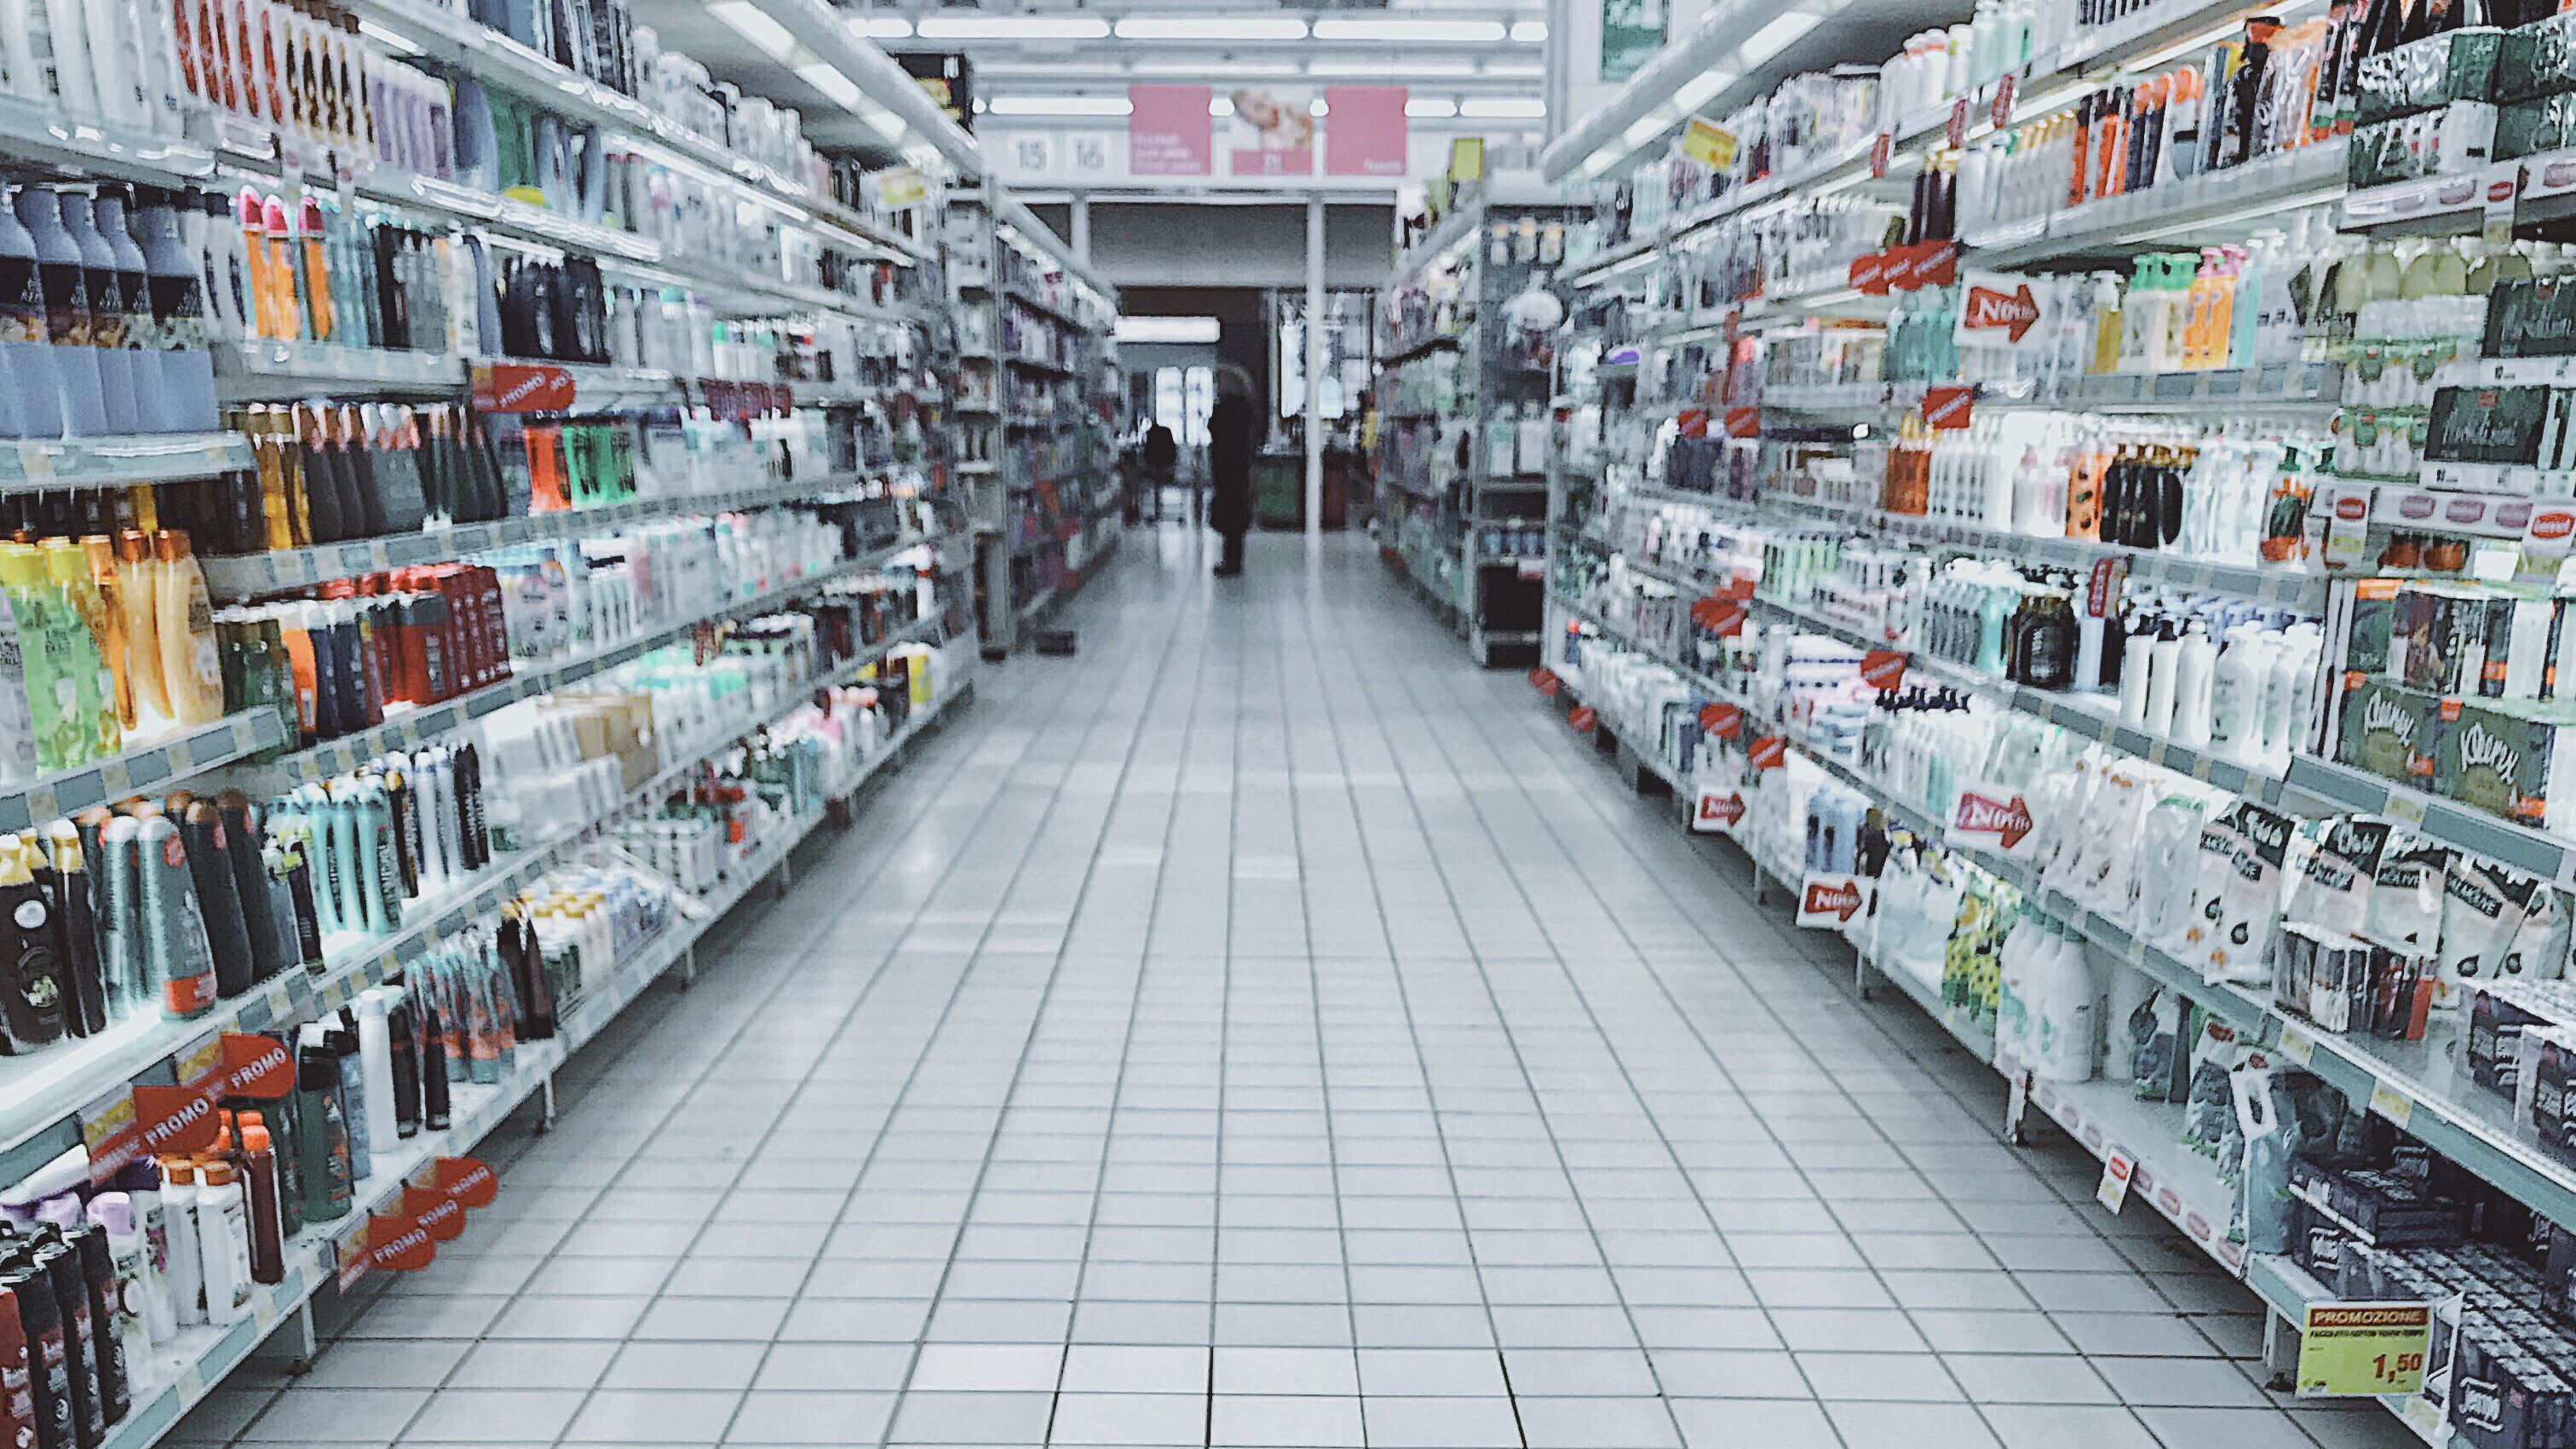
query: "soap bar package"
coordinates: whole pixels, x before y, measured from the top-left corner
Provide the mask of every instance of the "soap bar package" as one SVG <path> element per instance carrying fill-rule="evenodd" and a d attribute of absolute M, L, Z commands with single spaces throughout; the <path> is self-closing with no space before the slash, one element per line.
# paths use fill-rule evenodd
<path fill-rule="evenodd" d="M 2513 278 L 2499 281 L 2490 294 L 2483 354 L 2493 358 L 2576 355 L 2576 285 L 2564 276 Z"/>
<path fill-rule="evenodd" d="M 2576 94 L 2559 94 L 2499 106 L 2493 143 L 2493 157 L 2500 161 L 2542 154 L 2576 145 Z"/>
<path fill-rule="evenodd" d="M 2483 168 L 2491 161 L 2497 133 L 2498 109 L 2485 101 L 2454 101 L 2439 109 L 2356 126 L 2352 134 L 2347 159 L 2347 184 L 2357 188 L 2422 177 L 2462 173 Z"/>
<path fill-rule="evenodd" d="M 2500 102 L 2518 102 L 2576 89 L 2576 12 L 2550 16 L 2508 31 L 2498 44 L 2494 68 L 2492 98 Z"/>
<path fill-rule="evenodd" d="M 2552 390 L 2544 386 L 2446 386 L 2437 390 L 2432 407 L 2425 452 L 2428 461 L 2530 466 L 2538 461 Z"/>
<path fill-rule="evenodd" d="M 2492 98 L 2499 58 L 2507 37 L 2501 28 L 2481 26 L 2441 34 L 2362 58 L 2356 79 L 2357 120 L 2365 125 L 2405 114 L 2437 108 L 2451 101 L 2487 101 Z"/>

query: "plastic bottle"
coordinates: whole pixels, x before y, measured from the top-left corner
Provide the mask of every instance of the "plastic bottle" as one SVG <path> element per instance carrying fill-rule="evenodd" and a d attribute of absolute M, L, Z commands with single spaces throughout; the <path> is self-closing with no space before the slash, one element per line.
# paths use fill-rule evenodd
<path fill-rule="evenodd" d="M 54 196 L 56 217 L 80 259 L 88 308 L 90 346 L 96 351 L 103 391 L 104 427 L 115 434 L 154 431 L 139 399 L 138 383 L 124 337 L 130 317 L 123 292 L 116 255 L 96 229 L 91 197 L 67 190 Z"/>
<path fill-rule="evenodd" d="M 135 841 L 140 878 L 139 902 L 145 958 L 165 1016 L 183 1019 L 202 1015 L 218 1001 L 215 963 L 197 901 L 184 842 L 175 824 L 157 813 L 137 823 Z"/>
<path fill-rule="evenodd" d="M 241 1114 L 239 1152 L 245 1200 L 248 1256 L 252 1281 L 264 1284 L 283 1282 L 285 1233 L 282 1211 L 282 1187 L 276 1154 L 264 1119 L 257 1113 Z"/>
<path fill-rule="evenodd" d="M 2212 681 L 2217 651 L 2201 621 L 2191 620 L 2177 649 L 2173 718 L 2171 736 L 2175 742 L 2193 750 L 2206 745 L 2211 735 Z"/>
<path fill-rule="evenodd" d="M 372 1154 L 393 1153 L 401 1136 L 398 1124 L 387 1002 L 380 987 L 361 994 L 355 1006 L 360 1065 L 363 1074 L 367 1135 Z"/>
<path fill-rule="evenodd" d="M 182 236 L 176 199 L 167 191 L 151 187 L 140 192 L 135 226 L 155 336 L 165 419 L 172 431 L 211 432 L 222 425 L 209 340 L 202 263 Z"/>
<path fill-rule="evenodd" d="M 218 1159 L 201 1160 L 196 1212 L 207 1318 L 218 1326 L 237 1322 L 248 1313 L 253 1285 L 247 1201 L 233 1164 Z"/>
<path fill-rule="evenodd" d="M 23 188 L 14 195 L 14 213 L 33 250 L 45 301 L 48 339 L 63 437 L 99 437 L 111 432 L 98 351 L 92 344 L 90 298 L 80 248 L 63 227 L 58 204 L 50 192 Z"/>
<path fill-rule="evenodd" d="M 161 1170 L 158 1163 L 147 1157 L 138 1159 L 117 1174 L 116 1185 L 131 1203 L 145 1255 L 142 1310 L 152 1342 L 166 1345 L 172 1342 L 177 1331 L 169 1280 L 169 1232 L 163 1198 Z"/>
<path fill-rule="evenodd" d="M 347 1123 L 342 1111 L 339 1059 L 330 1049 L 318 1024 L 308 1024 L 299 1038 L 296 1113 L 298 1121 L 297 1146 L 302 1215 L 309 1222 L 333 1221 L 346 1216 L 351 1209 L 354 1178 Z"/>
<path fill-rule="evenodd" d="M 206 1323 L 203 1260 L 197 1211 L 198 1184 L 194 1163 L 176 1159 L 162 1161 L 163 1208 L 170 1239 L 168 1266 L 174 1317 L 180 1326 Z"/>
<path fill-rule="evenodd" d="M 48 296 L 33 236 L 10 209 L 0 206 L 0 363 L 5 363 L 10 397 L 0 408 L 0 418 L 12 435 L 34 438 L 54 438 L 64 435 L 63 386 L 54 352 Z"/>
<path fill-rule="evenodd" d="M 111 1259 L 116 1285 L 114 1304 L 118 1331 L 124 1346 L 129 1373 L 140 1378 L 152 1362 L 153 1335 L 148 1306 L 152 1296 L 149 1246 L 133 1200 L 123 1192 L 102 1192 L 91 1199 L 86 1212 L 102 1233 Z M 147 1386 L 139 1381 L 134 1388 Z"/>
<path fill-rule="evenodd" d="M 185 726 L 204 725 L 222 717 L 223 707 L 221 657 L 213 625 L 211 604 L 203 573 L 193 556 L 187 533 L 164 528 L 155 535 L 155 556 L 161 570 L 156 580 L 155 633 L 161 652 L 161 668 L 174 715 Z"/>

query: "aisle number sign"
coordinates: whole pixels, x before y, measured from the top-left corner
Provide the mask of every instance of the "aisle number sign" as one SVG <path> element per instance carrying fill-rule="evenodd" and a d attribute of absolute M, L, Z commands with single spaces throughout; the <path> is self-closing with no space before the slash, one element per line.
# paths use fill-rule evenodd
<path fill-rule="evenodd" d="M 1694 118 L 1688 124 L 1681 139 L 1681 147 L 1687 157 L 1713 169 L 1724 170 L 1731 166 L 1738 147 L 1738 140 L 1733 134 L 1704 120 Z"/>
<path fill-rule="evenodd" d="M 2315 1301 L 2305 1305 L 2296 1376 L 2299 1397 L 2346 1397 L 2420 1393 L 2435 1319 L 2433 1305 L 2419 1302 Z"/>

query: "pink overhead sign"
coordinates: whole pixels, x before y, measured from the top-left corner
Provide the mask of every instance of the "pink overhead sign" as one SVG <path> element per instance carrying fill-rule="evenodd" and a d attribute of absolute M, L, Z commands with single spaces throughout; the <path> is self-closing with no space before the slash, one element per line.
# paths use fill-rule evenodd
<path fill-rule="evenodd" d="M 1407 87 L 1332 86 L 1324 89 L 1327 108 L 1325 173 L 1333 176 L 1400 177 L 1406 174 L 1408 140 Z"/>
<path fill-rule="evenodd" d="M 1212 169 L 1211 87 L 1200 85 L 1135 85 L 1130 87 L 1129 144 L 1130 172 L 1136 175 L 1209 175 Z"/>

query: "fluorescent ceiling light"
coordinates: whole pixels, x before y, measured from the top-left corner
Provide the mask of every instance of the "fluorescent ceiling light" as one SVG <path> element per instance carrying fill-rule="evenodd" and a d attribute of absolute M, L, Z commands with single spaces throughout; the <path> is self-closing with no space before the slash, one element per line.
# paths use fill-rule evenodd
<path fill-rule="evenodd" d="M 1623 132 L 1621 139 L 1624 146 L 1631 149 L 1641 146 L 1663 132 L 1669 123 L 1658 113 L 1649 113 L 1632 122 Z"/>
<path fill-rule="evenodd" d="M 1291 16 L 1231 16 L 1129 15 L 1118 20 L 1113 31 L 1119 39 L 1136 40 L 1257 41 L 1297 41 L 1308 37 L 1305 20 Z"/>
<path fill-rule="evenodd" d="M 1310 101 L 1309 108 L 1310 115 L 1320 118 L 1329 114 L 1329 105 L 1323 96 L 1317 96 Z"/>
<path fill-rule="evenodd" d="M 1438 97 L 1409 97 L 1406 103 L 1405 113 L 1408 118 L 1441 119 L 1456 117 L 1459 109 L 1456 101 Z"/>
<path fill-rule="evenodd" d="M 1694 76 L 1677 88 L 1673 100 L 1674 105 L 1685 114 L 1694 112 L 1728 86 L 1736 77 L 1736 72 L 1722 69 L 1711 69 Z"/>
<path fill-rule="evenodd" d="M 1126 96 L 1070 96 L 1006 95 L 992 98 L 990 108 L 992 114 L 1010 116 L 1128 116 L 1132 110 L 1131 103 Z"/>
<path fill-rule="evenodd" d="M 1737 58 L 1747 67 L 1758 65 L 1768 60 L 1820 23 L 1821 17 L 1800 11 L 1791 11 L 1776 17 L 1758 30 L 1741 45 Z"/>
<path fill-rule="evenodd" d="M 1509 39 L 1515 43 L 1532 44 L 1543 43 L 1548 38 L 1549 28 L 1545 20 L 1523 20 L 1512 23 L 1509 30 Z"/>
<path fill-rule="evenodd" d="M 361 19 L 358 26 L 362 33 L 404 54 L 417 55 L 425 53 L 423 47 L 408 37 L 388 29 L 374 21 Z"/>
<path fill-rule="evenodd" d="M 923 39 L 994 40 L 1081 40 L 1109 38 L 1112 30 L 1105 20 L 1089 17 L 1057 17 L 1026 15 L 1006 17 L 992 16 L 929 16 L 921 20 L 916 33 Z"/>
<path fill-rule="evenodd" d="M 1318 61 L 1309 63 L 1306 73 L 1320 77 L 1368 77 L 1433 76 L 1459 77 L 1476 75 L 1477 71 L 1474 63 L 1465 61 L 1407 60 L 1381 61 L 1353 60 Z"/>
<path fill-rule="evenodd" d="M 1491 78 L 1537 78 L 1545 76 L 1544 66 L 1498 63 L 1487 63 L 1479 73 Z"/>
<path fill-rule="evenodd" d="M 796 75 L 846 111 L 859 111 L 865 98 L 862 89 L 841 71 L 828 63 L 816 62 L 795 67 Z M 864 116 L 870 125 L 889 141 L 898 140 L 903 132 L 898 121 L 890 133 L 880 121 L 894 119 L 878 108 L 876 113 Z"/>
<path fill-rule="evenodd" d="M 1211 96 L 1208 106 L 1209 114 L 1213 117 L 1231 117 L 1234 113 L 1235 107 L 1230 97 L 1222 96 Z"/>
<path fill-rule="evenodd" d="M 1219 340 L 1220 320 L 1212 316 L 1160 317 L 1136 317 L 1120 316 L 1114 322 L 1113 339 L 1121 343 L 1212 344 Z"/>
<path fill-rule="evenodd" d="M 1318 19 L 1313 26 L 1314 39 L 1328 41 L 1501 42 L 1509 35 L 1506 27 L 1497 20 L 1464 20 L 1326 17 Z"/>
<path fill-rule="evenodd" d="M 774 60 L 783 62 L 795 51 L 798 41 L 784 25 L 747 0 L 720 0 L 708 7 L 708 12 L 739 33 Z"/>
<path fill-rule="evenodd" d="M 1543 99 L 1521 97 L 1469 97 L 1460 104 L 1460 115 L 1470 118 L 1543 118 L 1547 113 Z"/>
<path fill-rule="evenodd" d="M 905 123 L 890 110 L 871 104 L 860 108 L 863 120 L 889 143 L 901 144 L 907 133 Z"/>
<path fill-rule="evenodd" d="M 850 20 L 851 28 L 864 39 L 909 39 L 915 34 L 910 20 L 898 15 L 871 15 Z"/>

